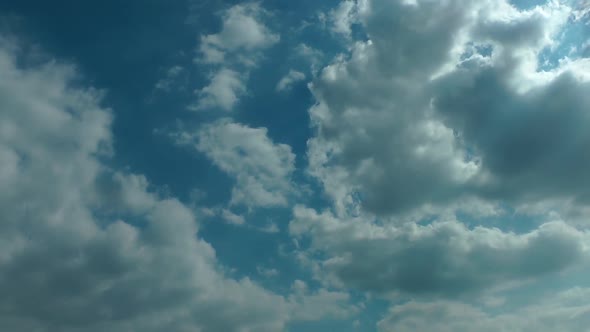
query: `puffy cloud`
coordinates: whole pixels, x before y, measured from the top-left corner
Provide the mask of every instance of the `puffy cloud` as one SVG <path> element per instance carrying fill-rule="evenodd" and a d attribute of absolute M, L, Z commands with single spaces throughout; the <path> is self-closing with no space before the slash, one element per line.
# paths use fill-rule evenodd
<path fill-rule="evenodd" d="M 590 323 L 590 306 L 587 299 L 590 294 L 590 290 L 583 288 L 574 288 L 542 299 L 538 298 L 536 304 L 520 307 L 508 313 L 491 314 L 477 307 L 463 303 L 440 301 L 427 303 L 423 302 L 411 302 L 393 307 L 385 318 L 378 323 L 378 331 L 383 332 L 393 331 L 398 332 L 420 331 L 463 332 L 484 332 L 507 331 L 529 332 L 562 331 L 582 331 L 587 328 Z"/>
<path fill-rule="evenodd" d="M 279 91 L 286 91 L 291 89 L 292 85 L 300 81 L 305 80 L 305 74 L 302 73 L 294 70 L 290 70 L 288 74 L 281 78 L 279 82 L 277 83 L 276 90 Z"/>
<path fill-rule="evenodd" d="M 206 155 L 214 164 L 229 175 L 235 178 L 236 183 L 232 191 L 231 204 L 239 204 L 251 207 L 285 206 L 288 201 L 288 197 L 295 192 L 290 178 L 294 168 L 295 156 L 288 145 L 273 142 L 268 136 L 266 128 L 253 128 L 225 119 L 204 126 L 196 133 L 181 133 L 177 139 L 180 144 L 194 144 L 195 148 Z"/>
<path fill-rule="evenodd" d="M 212 108 L 219 108 L 225 111 L 231 111 L 238 101 L 240 97 L 244 95 L 247 91 L 243 75 L 231 69 L 223 68 L 212 75 L 209 85 L 197 91 L 199 98 L 197 104 L 193 108 L 197 110 Z"/>
<path fill-rule="evenodd" d="M 199 55 L 194 61 L 198 63 L 211 65 L 217 67 L 211 77 L 208 85 L 195 91 L 198 99 L 195 105 L 191 105 L 189 108 L 198 110 L 202 109 L 219 108 L 225 111 L 230 111 L 247 92 L 246 83 L 250 68 L 256 65 L 261 56 L 261 51 L 277 43 L 280 39 L 279 35 L 272 32 L 262 21 L 264 17 L 270 15 L 257 2 L 233 5 L 222 13 L 222 27 L 220 32 L 213 34 L 200 36 Z"/>
<path fill-rule="evenodd" d="M 548 83 L 520 94 L 507 86 L 506 78 L 493 68 L 484 68 L 480 70 L 458 71 L 441 78 L 439 92 L 434 102 L 438 111 L 444 115 L 447 122 L 481 158 L 484 169 L 489 174 L 488 178 L 478 190 L 481 195 L 508 198 L 515 196 L 531 200 L 564 197 L 571 197 L 587 201 L 590 194 L 586 185 L 590 180 L 585 171 L 590 165 L 590 158 L 582 152 L 590 145 L 590 136 L 584 128 L 590 123 L 590 118 L 586 110 L 590 102 L 587 92 L 590 87 L 590 82 L 581 82 L 569 71 L 557 76 Z"/>
<path fill-rule="evenodd" d="M 527 11 L 520 11 L 505 1 L 396 1 L 368 0 L 357 2 L 354 12 L 369 40 L 352 44 L 349 55 L 337 57 L 312 83 L 312 91 L 318 103 L 309 110 L 316 135 L 308 143 L 309 172 L 321 182 L 327 194 L 334 200 L 337 213 L 342 214 L 359 204 L 367 211 L 381 215 L 399 215 L 430 206 L 448 207 L 465 199 L 502 200 L 515 204 L 537 199 L 570 198 L 587 200 L 588 179 L 583 170 L 589 166 L 585 151 L 588 145 L 586 133 L 588 98 L 583 92 L 588 89 L 587 66 L 582 59 L 571 59 L 552 71 L 539 72 L 537 58 L 544 49 L 558 47 L 557 36 L 573 11 L 566 5 L 551 2 Z"/>
<path fill-rule="evenodd" d="M 220 32 L 215 34 L 201 36 L 200 51 L 202 55 L 201 61 L 207 63 L 223 63 L 228 52 L 234 52 L 236 53 L 245 51 L 250 52 L 269 47 L 279 41 L 279 35 L 273 33 L 261 22 L 261 18 L 267 14 L 265 10 L 257 3 L 247 3 L 235 5 L 226 10 L 222 16 L 222 28 Z"/>
<path fill-rule="evenodd" d="M 111 154 L 111 112 L 101 106 L 100 93 L 80 87 L 75 68 L 52 61 L 35 67 L 23 66 L 19 61 L 19 47 L 1 39 L 0 47 L 0 162 L 3 166 L 0 171 L 0 329 L 12 331 L 191 331 L 281 331 L 289 320 L 296 319 L 304 299 L 291 300 L 267 291 L 248 279 L 236 280 L 229 278 L 217 261 L 213 248 L 198 237 L 198 226 L 191 210 L 174 198 L 163 199 L 149 190 L 149 184 L 143 176 L 126 174 L 108 169 L 101 161 Z M 278 146 L 287 156 L 288 148 Z"/>
<path fill-rule="evenodd" d="M 408 223 L 401 226 L 379 225 L 361 218 L 340 219 L 328 212 L 318 214 L 313 210 L 299 206 L 294 209 L 294 216 L 289 226 L 291 234 L 297 237 L 309 236 L 311 243 L 308 254 L 320 253 L 322 258 L 315 268 L 317 278 L 331 284 L 343 287 L 350 287 L 380 295 L 400 293 L 407 295 L 438 295 L 450 297 L 490 290 L 513 283 L 536 279 L 544 275 L 561 272 L 588 261 L 590 246 L 590 234 L 576 229 L 560 221 L 549 222 L 530 232 L 523 234 L 504 232 L 498 229 L 480 226 L 470 229 L 460 222 L 452 220 L 423 225 Z"/>
<path fill-rule="evenodd" d="M 243 216 L 236 214 L 231 211 L 227 209 L 223 209 L 221 213 L 223 219 L 227 222 L 231 224 L 238 225 L 242 225 L 245 223 L 245 219 Z"/>

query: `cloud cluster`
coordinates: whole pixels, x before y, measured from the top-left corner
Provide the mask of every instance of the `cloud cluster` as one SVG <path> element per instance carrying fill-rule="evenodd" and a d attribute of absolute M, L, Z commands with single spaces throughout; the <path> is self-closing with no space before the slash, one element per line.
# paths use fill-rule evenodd
<path fill-rule="evenodd" d="M 218 108 L 225 111 L 231 111 L 240 99 L 247 92 L 246 83 L 250 67 L 254 67 L 261 56 L 261 51 L 277 43 L 280 38 L 278 34 L 272 32 L 263 22 L 264 17 L 271 15 L 257 3 L 251 1 L 250 3 L 238 4 L 227 9 L 221 14 L 222 23 L 221 32 L 200 36 L 199 54 L 195 61 L 200 64 L 217 67 L 210 76 L 210 83 L 206 86 L 197 90 L 198 102 L 190 108 L 198 110 Z"/>
<path fill-rule="evenodd" d="M 390 298 L 414 300 L 395 307 L 379 325 L 380 331 L 543 331 L 570 327 L 572 331 L 582 329 L 587 320 L 587 304 L 577 303 L 554 315 L 557 306 L 526 307 L 514 314 L 492 314 L 467 302 L 528 282 L 589 267 L 590 233 L 579 225 L 587 224 L 590 180 L 587 170 L 590 166 L 589 99 L 590 84 L 588 59 L 574 56 L 553 60 L 551 67 L 541 63 L 539 59 L 559 50 L 563 29 L 575 19 L 575 10 L 565 2 L 551 1 L 524 11 L 503 0 L 447 1 L 344 0 L 331 16 L 341 18 L 336 29 L 350 39 L 352 24 L 358 24 L 367 40 L 350 40 L 348 54 L 339 55 L 315 77 L 310 87 L 317 103 L 308 110 L 315 133 L 308 143 L 308 172 L 318 180 L 333 206 L 321 212 L 300 206 L 294 208 L 289 231 L 302 244 L 299 259 L 321 283 Z M 485 225 L 486 215 L 501 219 L 508 210 L 528 211 L 538 217 L 539 226 L 515 233 Z"/>
<path fill-rule="evenodd" d="M 183 131 L 173 134 L 178 144 L 189 144 L 208 157 L 211 162 L 234 179 L 235 183 L 229 204 L 245 206 L 249 208 L 286 206 L 295 189 L 291 182 L 291 175 L 295 168 L 295 156 L 288 145 L 273 142 L 268 136 L 266 128 L 253 128 L 237 122 L 230 118 L 222 118 L 204 125 L 191 132 Z M 222 23 L 220 32 L 201 36 L 197 64 L 215 67 L 208 85 L 196 91 L 198 102 L 192 107 L 197 110 L 214 108 L 229 112 L 234 110 L 242 97 L 248 93 L 247 82 L 249 72 L 262 56 L 262 51 L 277 43 L 280 39 L 279 35 L 271 31 L 263 22 L 272 15 L 256 2 L 232 5 L 221 13 Z M 291 70 L 277 85 L 277 91 L 289 90 L 292 84 L 305 78 L 304 74 Z M 227 221 L 234 224 L 244 224 L 245 218 L 226 214 L 221 215 Z"/>
<path fill-rule="evenodd" d="M 290 320 L 307 319 L 304 309 L 307 301 L 325 297 L 324 293 L 310 293 L 303 297 L 289 298 L 269 292 L 248 279 L 233 280 L 217 261 L 214 248 L 198 237 L 198 225 L 191 210 L 174 198 L 162 198 L 149 190 L 149 183 L 143 176 L 123 173 L 108 168 L 102 161 L 112 155 L 111 111 L 101 106 L 100 92 L 80 87 L 75 67 L 53 61 L 34 67 L 21 65 L 19 45 L 0 39 L 0 175 L 0 330 L 13 331 L 281 331 Z M 348 298 L 336 297 L 329 297 L 322 312 L 329 316 L 333 307 L 344 307 Z"/>
<path fill-rule="evenodd" d="M 543 50 L 558 47 L 558 33 L 568 21 L 572 10 L 568 6 L 554 2 L 522 12 L 505 1 L 389 1 L 357 1 L 354 11 L 369 40 L 353 43 L 349 55 L 336 58 L 312 83 L 312 91 L 318 103 L 309 111 L 317 134 L 309 142 L 309 170 L 323 185 L 326 192 L 334 200 L 337 211 L 344 211 L 358 203 L 367 211 L 380 215 L 398 215 L 429 206 L 448 206 L 472 197 L 491 201 L 502 200 L 517 204 L 535 199 L 575 198 L 583 201 L 587 199 L 588 177 L 584 171 L 590 164 L 585 151 L 589 145 L 587 108 L 590 102 L 584 91 L 588 90 L 587 59 L 571 59 L 548 71 L 539 71 L 538 57 Z"/>

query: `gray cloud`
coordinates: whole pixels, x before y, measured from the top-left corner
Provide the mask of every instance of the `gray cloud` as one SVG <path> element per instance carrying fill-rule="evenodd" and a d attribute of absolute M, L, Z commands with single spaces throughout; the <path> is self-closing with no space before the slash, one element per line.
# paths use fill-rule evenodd
<path fill-rule="evenodd" d="M 582 169 L 587 168 L 585 127 L 589 121 L 583 111 L 590 103 L 583 91 L 588 90 L 587 75 L 577 73 L 588 70 L 584 61 L 574 60 L 548 72 L 537 72 L 537 56 L 545 47 L 556 44 L 555 37 L 566 22 L 571 11 L 567 6 L 554 3 L 528 11 L 519 11 L 504 1 L 472 1 L 468 3 L 457 1 L 358 1 L 355 11 L 370 41 L 353 43 L 349 56 L 336 58 L 313 82 L 312 91 L 318 102 L 309 112 L 317 134 L 308 143 L 309 170 L 323 185 L 326 192 L 334 201 L 337 214 L 345 213 L 357 205 L 372 213 L 397 216 L 431 206 L 448 207 L 466 199 L 476 197 L 493 202 L 504 200 L 516 205 L 536 199 L 573 198 L 586 199 L 587 177 Z"/>
<path fill-rule="evenodd" d="M 590 180 L 586 170 L 590 167 L 590 156 L 582 152 L 590 148 L 590 135 L 586 129 L 590 121 L 590 116 L 586 110 L 590 104 L 590 98 L 587 93 L 590 88 L 590 82 L 580 82 L 569 72 L 562 73 L 549 83 L 520 94 L 510 89 L 503 74 L 492 68 L 484 68 L 478 71 L 461 70 L 440 79 L 438 94 L 435 100 L 436 109 L 444 115 L 450 127 L 462 135 L 465 141 L 481 159 L 485 170 L 489 173 L 489 178 L 477 189 L 479 193 L 500 198 L 526 198 L 530 200 L 563 197 L 570 197 L 584 201 L 590 198 L 587 185 Z"/>
<path fill-rule="evenodd" d="M 397 306 L 392 307 L 388 315 L 378 323 L 378 331 L 383 332 L 393 331 L 398 332 L 421 331 L 468 332 L 516 331 L 520 332 L 581 331 L 585 331 L 590 323 L 590 306 L 587 301 L 589 290 L 585 288 L 574 288 L 541 298 L 537 297 L 534 304 L 517 308 L 511 312 L 504 312 L 493 314 L 482 308 L 464 303 L 439 301 L 435 302 L 410 302 Z"/>
<path fill-rule="evenodd" d="M 542 276 L 563 271 L 588 261 L 590 234 L 576 229 L 560 221 L 546 223 L 534 231 L 524 234 L 507 233 L 495 228 L 478 227 L 470 229 L 458 221 L 435 222 L 424 226 L 409 223 L 402 226 L 380 226 L 362 218 L 348 219 L 337 218 L 329 212 L 319 213 L 301 206 L 294 209 L 294 218 L 290 225 L 290 233 L 297 237 L 309 236 L 311 240 L 311 254 L 318 251 L 326 256 L 315 267 L 316 275 L 320 280 L 345 287 L 350 287 L 380 295 L 400 293 L 407 295 L 437 295 L 452 297 L 472 293 L 476 294 L 514 283 L 537 279 Z"/>

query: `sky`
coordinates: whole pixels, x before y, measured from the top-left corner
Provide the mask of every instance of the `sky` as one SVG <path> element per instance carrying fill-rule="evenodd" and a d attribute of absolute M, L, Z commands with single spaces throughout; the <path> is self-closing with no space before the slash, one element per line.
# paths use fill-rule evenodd
<path fill-rule="evenodd" d="M 0 2 L 0 331 L 25 332 L 169 331 L 174 332 L 303 332 L 312 331 L 445 332 L 579 332 L 590 331 L 590 74 L 590 2 L 585 0 L 380 0 L 273 1 L 183 0 L 73 1 L 7 0 Z"/>

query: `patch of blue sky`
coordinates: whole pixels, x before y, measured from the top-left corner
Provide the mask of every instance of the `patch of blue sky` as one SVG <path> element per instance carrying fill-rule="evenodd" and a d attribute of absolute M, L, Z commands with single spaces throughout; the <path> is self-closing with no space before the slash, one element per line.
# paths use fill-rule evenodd
<path fill-rule="evenodd" d="M 584 45 L 590 38 L 590 26 L 583 20 L 575 20 L 571 19 L 565 27 L 558 38 L 558 45 L 552 48 L 550 47 L 545 48 L 539 55 L 539 69 L 541 70 L 548 71 L 558 67 L 561 61 L 567 58 L 574 59 L 581 57 L 585 57 L 584 52 L 585 52 Z"/>
<path fill-rule="evenodd" d="M 526 10 L 531 9 L 537 6 L 545 4 L 549 0 L 511 0 L 510 3 L 511 3 L 517 8 L 522 10 Z"/>

